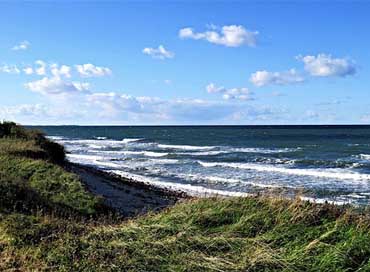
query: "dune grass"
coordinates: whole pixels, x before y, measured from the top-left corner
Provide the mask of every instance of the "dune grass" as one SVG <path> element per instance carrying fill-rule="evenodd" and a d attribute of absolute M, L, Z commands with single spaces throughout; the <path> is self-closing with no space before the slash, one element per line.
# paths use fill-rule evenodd
<path fill-rule="evenodd" d="M 65 156 L 63 147 L 46 139 L 40 132 L 34 131 L 28 131 L 12 123 L 2 123 L 0 127 L 0 158 L 0 211 L 16 211 L 31 212 L 31 210 L 41 210 L 57 212 L 68 214 L 94 214 L 101 203 L 99 199 L 88 192 L 86 190 L 76 175 L 66 172 L 62 167 L 55 162 L 62 164 L 64 160 Z"/>
<path fill-rule="evenodd" d="M 351 207 L 341 207 L 329 204 L 316 204 L 303 201 L 268 197 L 216 198 L 186 200 L 158 213 L 152 213 L 128 220 L 123 220 L 116 216 L 102 213 L 100 201 L 86 190 L 77 177 L 63 169 L 60 154 L 54 157 L 52 149 L 60 152 L 63 147 L 42 143 L 47 140 L 28 135 L 23 129 L 21 135 L 3 133 L 0 125 L 0 210 L 0 271 L 226 271 L 370 271 L 370 217 L 366 210 L 353 211 Z"/>
<path fill-rule="evenodd" d="M 292 201 L 257 197 L 249 198 L 213 199 L 203 199 L 186 201 L 158 214 L 151 214 L 127 221 L 113 223 L 108 220 L 69 220 L 47 216 L 27 216 L 19 213 L 3 216 L 0 226 L 1 232 L 0 245 L 4 251 L 0 255 L 0 269 L 18 268 L 22 270 L 95 271 L 370 271 L 370 243 L 369 220 L 368 216 L 357 214 L 329 205 L 318 205 L 298 200 Z"/>

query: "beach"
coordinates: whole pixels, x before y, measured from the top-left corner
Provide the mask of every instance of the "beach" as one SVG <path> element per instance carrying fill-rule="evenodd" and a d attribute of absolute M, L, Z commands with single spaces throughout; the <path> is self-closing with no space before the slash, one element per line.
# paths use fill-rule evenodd
<path fill-rule="evenodd" d="M 147 184 L 95 169 L 96 168 L 71 163 L 67 163 L 64 168 L 73 173 L 77 174 L 90 192 L 102 198 L 104 202 L 104 204 L 119 212 L 123 217 L 131 217 L 143 214 L 149 211 L 160 211 L 160 210 L 173 205 L 180 200 L 190 198 L 185 192 L 167 190 L 162 188 Z"/>

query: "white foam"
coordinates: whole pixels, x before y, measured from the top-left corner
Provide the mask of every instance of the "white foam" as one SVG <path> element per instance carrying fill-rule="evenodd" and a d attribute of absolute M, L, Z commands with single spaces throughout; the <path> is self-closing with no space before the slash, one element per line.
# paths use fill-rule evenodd
<path fill-rule="evenodd" d="M 89 147 L 95 149 L 100 149 L 104 148 L 104 146 L 95 144 L 88 144 Z"/>
<path fill-rule="evenodd" d="M 168 155 L 168 153 L 162 153 L 156 152 L 146 151 L 142 153 L 144 154 L 143 155 L 150 157 L 163 157 Z"/>
<path fill-rule="evenodd" d="M 210 150 L 216 147 L 210 146 L 200 146 L 182 145 L 174 145 L 158 144 L 159 149 L 160 148 L 167 149 L 171 149 L 188 150 Z"/>
<path fill-rule="evenodd" d="M 67 154 L 67 158 L 77 160 L 86 160 L 95 161 L 103 159 L 105 157 L 93 155 L 77 154 Z"/>
<path fill-rule="evenodd" d="M 144 140 L 141 138 L 126 138 L 121 141 L 122 142 L 126 144 L 139 141 Z"/>
<path fill-rule="evenodd" d="M 107 161 L 104 161 L 104 157 L 100 156 L 91 155 L 75 154 L 67 154 L 67 158 L 71 161 L 77 163 L 106 167 L 117 168 L 121 167 L 119 164 Z"/>
<path fill-rule="evenodd" d="M 149 151 L 118 151 L 114 150 L 110 151 L 105 150 L 101 151 L 95 151 L 93 150 L 89 152 L 105 154 L 120 155 L 143 155 L 149 157 L 164 157 L 168 155 L 168 153 L 155 152 Z"/>
<path fill-rule="evenodd" d="M 264 172 L 275 172 L 293 175 L 304 176 L 313 176 L 318 177 L 338 179 L 340 180 L 345 179 L 349 179 L 359 181 L 370 181 L 370 175 L 347 171 L 343 171 L 342 169 L 333 168 L 329 169 L 303 169 L 287 168 L 272 166 L 267 166 L 255 164 L 245 163 L 233 163 L 213 162 L 212 163 L 199 161 L 197 162 L 204 167 L 226 167 L 240 169 L 252 170 Z"/>
<path fill-rule="evenodd" d="M 244 181 L 241 179 L 228 178 L 216 176 L 205 176 L 197 175 L 196 179 L 201 179 L 212 182 L 219 183 L 226 183 L 224 184 L 233 183 L 240 183 L 257 187 L 266 188 L 278 188 L 282 186 L 270 184 L 256 183 L 257 182 Z"/>
<path fill-rule="evenodd" d="M 107 146 L 114 145 L 112 146 L 122 145 L 125 143 L 121 141 L 111 140 L 100 140 L 94 139 L 96 140 L 88 139 L 79 139 L 77 140 L 62 140 L 61 143 L 64 144 L 71 144 L 73 145 L 77 144 L 88 145 L 94 145 L 102 147 Z"/>
<path fill-rule="evenodd" d="M 47 136 L 45 137 L 51 140 L 58 141 L 66 139 L 62 136 Z"/>
<path fill-rule="evenodd" d="M 302 148 L 278 148 L 274 149 L 260 148 L 231 148 L 230 151 L 233 152 L 252 153 L 272 154 L 275 153 L 282 153 L 295 152 L 301 149 Z"/>
<path fill-rule="evenodd" d="M 360 154 L 358 155 L 361 159 L 370 160 L 370 155 L 368 154 Z"/>
<path fill-rule="evenodd" d="M 201 186 L 197 186 L 189 184 L 185 184 L 168 182 L 161 181 L 154 178 L 150 178 L 143 176 L 123 171 L 117 170 L 113 170 L 109 171 L 120 176 L 133 179 L 137 181 L 156 186 L 160 188 L 163 188 L 174 191 L 181 191 L 185 192 L 190 195 L 195 196 L 206 197 L 210 197 L 218 195 L 219 196 L 249 196 L 252 195 L 248 193 L 229 191 L 219 190 L 206 188 Z"/>
<path fill-rule="evenodd" d="M 230 151 L 202 151 L 198 152 L 179 152 L 175 154 L 183 155 L 198 156 L 202 156 L 217 155 L 221 154 L 230 153 Z"/>
<path fill-rule="evenodd" d="M 60 143 L 63 144 L 77 145 L 75 144 L 87 145 L 94 148 L 101 148 L 114 146 L 113 147 L 119 146 L 123 146 L 130 143 L 136 142 L 142 140 L 141 138 L 128 138 L 120 141 L 118 140 L 97 139 L 85 139 L 67 140 L 61 139 Z"/>

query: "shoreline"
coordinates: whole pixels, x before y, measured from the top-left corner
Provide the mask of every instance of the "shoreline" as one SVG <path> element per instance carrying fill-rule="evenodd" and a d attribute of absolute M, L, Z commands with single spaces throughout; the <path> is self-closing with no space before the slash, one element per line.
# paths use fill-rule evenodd
<path fill-rule="evenodd" d="M 63 167 L 66 170 L 77 175 L 83 183 L 87 190 L 97 196 L 102 198 L 105 205 L 115 210 L 125 217 L 133 217 L 152 211 L 159 211 L 173 205 L 181 200 L 194 198 L 184 192 L 170 190 L 152 185 L 132 179 L 123 177 L 113 173 L 108 172 L 89 166 L 74 163 L 67 161 Z"/>
<path fill-rule="evenodd" d="M 338 206 L 345 206 L 349 205 L 358 206 L 350 202 L 345 202 L 338 200 L 325 200 L 306 194 L 302 188 L 297 188 L 288 190 L 287 188 L 266 188 L 262 191 L 242 192 L 229 195 L 216 190 L 210 189 L 209 190 L 202 188 L 202 192 L 196 190 L 196 185 L 182 190 L 178 187 L 187 187 L 187 185 L 176 184 L 172 187 L 170 182 L 168 185 L 151 183 L 137 180 L 137 179 L 118 174 L 113 171 L 105 171 L 97 167 L 80 164 L 67 161 L 64 167 L 67 170 L 79 176 L 82 181 L 89 191 L 98 196 L 103 198 L 105 204 L 125 216 L 130 217 L 143 214 L 149 211 L 158 211 L 174 205 L 177 202 L 188 199 L 216 197 L 220 198 L 237 197 L 252 197 L 261 196 L 287 199 L 292 200 L 296 198 L 313 203 L 320 204 L 328 203 Z"/>

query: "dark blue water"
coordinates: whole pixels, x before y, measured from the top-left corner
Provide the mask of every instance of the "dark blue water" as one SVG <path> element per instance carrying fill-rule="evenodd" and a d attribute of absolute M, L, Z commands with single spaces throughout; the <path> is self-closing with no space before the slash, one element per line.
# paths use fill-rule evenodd
<path fill-rule="evenodd" d="M 97 127 L 57 126 L 55 127 L 39 127 L 55 140 L 65 145 L 69 153 L 68 158 L 72 161 L 95 166 L 104 170 L 163 186 L 185 190 L 194 194 L 213 193 L 236 195 L 243 193 L 271 190 L 281 190 L 288 191 L 303 190 L 305 195 L 322 200 L 367 204 L 370 199 L 370 126 L 241 126 L 169 127 Z"/>

